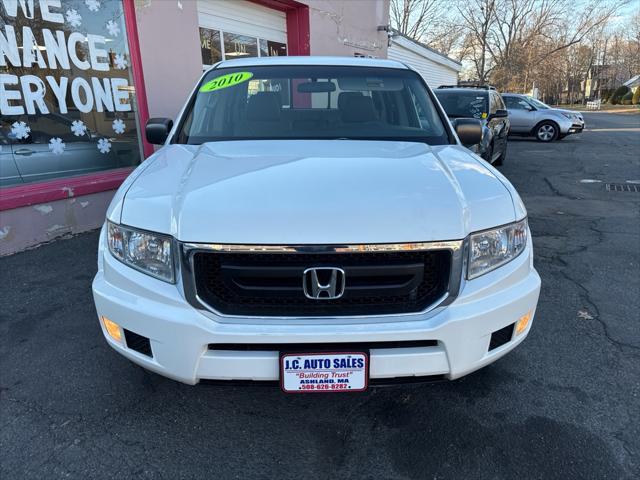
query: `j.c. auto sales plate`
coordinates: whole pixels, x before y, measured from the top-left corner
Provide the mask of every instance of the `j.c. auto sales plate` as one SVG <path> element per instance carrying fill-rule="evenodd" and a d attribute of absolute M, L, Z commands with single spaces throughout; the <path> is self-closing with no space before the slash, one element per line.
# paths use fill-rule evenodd
<path fill-rule="evenodd" d="M 285 353 L 280 356 L 280 380 L 282 390 L 287 393 L 320 392 L 356 392 L 366 390 L 368 385 L 368 355 L 363 352 L 330 352 L 326 353 Z"/>

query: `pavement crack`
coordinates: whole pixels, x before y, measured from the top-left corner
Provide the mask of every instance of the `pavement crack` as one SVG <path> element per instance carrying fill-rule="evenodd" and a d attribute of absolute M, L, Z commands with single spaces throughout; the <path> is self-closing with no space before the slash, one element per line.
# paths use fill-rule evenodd
<path fill-rule="evenodd" d="M 559 273 L 568 281 L 572 283 L 581 290 L 583 294 L 582 296 L 585 301 L 595 313 L 593 320 L 597 321 L 602 327 L 603 332 L 608 341 L 619 349 L 628 348 L 633 350 L 640 351 L 640 346 L 618 340 L 610 334 L 608 325 L 602 318 L 597 304 L 591 299 L 589 290 L 579 281 L 571 277 L 563 270 L 559 270 Z"/>
<path fill-rule="evenodd" d="M 571 200 L 579 200 L 579 198 L 578 197 L 574 197 L 564 194 L 557 189 L 551 182 L 548 177 L 543 177 L 543 180 L 547 185 L 553 194 L 557 196 Z"/>

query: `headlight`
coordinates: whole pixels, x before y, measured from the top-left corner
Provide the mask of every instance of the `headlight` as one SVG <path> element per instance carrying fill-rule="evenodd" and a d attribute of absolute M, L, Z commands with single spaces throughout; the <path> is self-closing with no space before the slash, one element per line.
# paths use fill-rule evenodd
<path fill-rule="evenodd" d="M 174 264 L 171 249 L 171 236 L 138 230 L 107 222 L 107 240 L 109 250 L 113 256 L 125 264 L 154 277 L 170 283 L 174 283 Z"/>
<path fill-rule="evenodd" d="M 568 113 L 562 113 L 562 115 L 571 120 L 576 119 L 578 118 L 576 114 Z"/>
<path fill-rule="evenodd" d="M 526 245 L 528 232 L 527 223 L 527 219 L 518 222 L 494 229 L 470 235 L 470 244 L 467 279 L 472 279 L 489 272 L 507 263 L 517 257 L 524 249 Z"/>

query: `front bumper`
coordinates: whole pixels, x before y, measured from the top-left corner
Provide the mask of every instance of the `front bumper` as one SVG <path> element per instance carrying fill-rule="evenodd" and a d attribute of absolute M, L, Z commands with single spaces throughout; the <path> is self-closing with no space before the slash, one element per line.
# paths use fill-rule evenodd
<path fill-rule="evenodd" d="M 540 278 L 533 267 L 531 242 L 517 259 L 494 271 L 464 284 L 457 299 L 446 307 L 423 314 L 384 317 L 332 319 L 232 319 L 195 309 L 184 298 L 180 284 L 172 285 L 155 279 L 123 265 L 105 252 L 103 231 L 99 256 L 99 270 L 93 282 L 93 292 L 98 316 L 110 319 L 125 329 L 150 339 L 152 356 L 147 356 L 112 339 L 101 324 L 107 342 L 120 353 L 132 361 L 150 370 L 185 383 L 194 384 L 204 379 L 221 380 L 279 380 L 279 352 L 272 349 L 256 350 L 255 344 L 287 344 L 297 348 L 302 344 L 316 344 L 435 341 L 433 345 L 370 349 L 370 378 L 375 379 L 439 375 L 455 380 L 498 359 L 524 340 L 531 326 L 531 320 L 526 330 L 503 345 L 490 351 L 489 346 L 492 333 L 512 324 L 528 313 L 534 314 L 540 290 Z M 253 345 L 253 349 L 215 349 L 214 344 Z"/>
<path fill-rule="evenodd" d="M 575 118 L 570 120 L 565 118 L 559 123 L 560 127 L 560 134 L 564 136 L 572 134 L 580 133 L 585 129 L 585 124 L 584 120 L 582 120 Z"/>

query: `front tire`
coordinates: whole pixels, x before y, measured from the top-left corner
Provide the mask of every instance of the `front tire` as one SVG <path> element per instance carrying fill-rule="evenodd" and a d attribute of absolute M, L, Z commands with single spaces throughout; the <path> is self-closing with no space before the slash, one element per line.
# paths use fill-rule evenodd
<path fill-rule="evenodd" d="M 559 135 L 559 129 L 558 125 L 550 121 L 546 121 L 541 123 L 536 127 L 535 132 L 536 139 L 541 142 L 548 143 L 553 141 L 557 139 Z"/>
<path fill-rule="evenodd" d="M 495 160 L 494 165 L 497 166 L 502 166 L 507 155 L 507 147 L 506 144 L 502 152 L 499 157 Z"/>
<path fill-rule="evenodd" d="M 491 164 L 492 163 L 492 159 L 494 147 L 493 143 L 491 143 L 487 150 L 483 153 L 485 154 L 481 157 L 487 162 Z"/>

